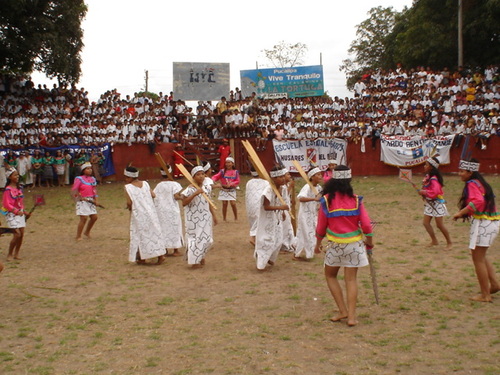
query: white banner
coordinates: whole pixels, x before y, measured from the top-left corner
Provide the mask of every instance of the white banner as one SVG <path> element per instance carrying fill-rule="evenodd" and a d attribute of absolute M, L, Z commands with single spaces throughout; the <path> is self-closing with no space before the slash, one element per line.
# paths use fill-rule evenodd
<path fill-rule="evenodd" d="M 229 63 L 206 63 L 184 62 L 173 62 L 173 90 L 175 99 L 196 101 L 200 100 L 207 101 L 212 101 L 219 100 L 224 96 L 228 96 L 230 87 L 230 67 Z"/>
<path fill-rule="evenodd" d="M 400 167 L 410 167 L 422 164 L 430 157 L 439 154 L 438 158 L 441 164 L 450 164 L 450 149 L 455 135 L 441 136 L 436 136 L 432 138 L 428 138 L 423 136 L 389 136 L 381 135 L 380 139 L 381 143 L 381 161 L 387 164 Z"/>
<path fill-rule="evenodd" d="M 292 172 L 296 172 L 296 168 L 292 165 L 292 160 L 298 161 L 302 168 L 307 172 L 313 166 L 318 167 L 323 170 L 327 170 L 328 160 L 334 160 L 338 165 L 347 163 L 346 158 L 347 140 L 334 138 L 334 139 L 319 138 L 314 140 L 301 140 L 291 141 L 293 140 L 281 141 L 273 140 L 273 146 L 275 155 L 277 162 L 281 163 Z"/>

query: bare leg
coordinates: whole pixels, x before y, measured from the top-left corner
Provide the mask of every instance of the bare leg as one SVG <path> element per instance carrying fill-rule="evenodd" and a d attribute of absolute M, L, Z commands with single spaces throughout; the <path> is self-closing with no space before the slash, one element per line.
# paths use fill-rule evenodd
<path fill-rule="evenodd" d="M 77 227 L 77 233 L 76 240 L 78 241 L 82 240 L 82 233 L 85 226 L 87 220 L 87 216 L 80 216 L 80 220 Z"/>
<path fill-rule="evenodd" d="M 9 248 L 7 257 L 7 261 L 13 259 L 14 255 L 14 250 L 16 249 L 17 245 L 18 242 L 21 237 L 21 234 L 20 229 L 15 229 L 14 234 L 13 232 L 13 237 L 10 242 L 9 244 Z"/>
<path fill-rule="evenodd" d="M 19 228 L 18 230 L 20 234 L 17 240 L 14 250 L 14 259 L 18 260 L 22 260 L 21 259 L 19 256 L 20 249 L 23 242 L 24 234 L 24 228 Z"/>
<path fill-rule="evenodd" d="M 230 201 L 231 206 L 235 221 L 237 221 L 238 217 L 237 212 L 236 202 L 234 201 Z"/>
<path fill-rule="evenodd" d="M 436 237 L 433 229 L 431 223 L 432 217 L 430 216 L 424 215 L 423 222 L 424 227 L 428 233 L 431 238 L 431 243 L 427 246 L 434 246 L 438 245 L 438 241 Z"/>
<path fill-rule="evenodd" d="M 481 295 L 470 298 L 475 301 L 484 302 L 492 302 L 490 291 L 490 282 L 488 268 L 486 260 L 486 255 L 487 247 L 483 247 L 477 246 L 472 252 L 472 258 L 481 291 Z"/>
<path fill-rule="evenodd" d="M 340 267 L 333 267 L 325 265 L 325 274 L 327 285 L 333 298 L 338 306 L 339 312 L 336 316 L 331 318 L 330 320 L 335 321 L 340 321 L 340 320 L 348 317 L 348 312 L 343 297 L 343 293 L 340 285 L 337 279 L 337 277 Z"/>
<path fill-rule="evenodd" d="M 344 274 L 346 286 L 348 316 L 347 324 L 350 326 L 355 326 L 358 322 L 356 316 L 356 307 L 358 290 L 357 281 L 357 272 L 358 268 L 354 267 L 344 267 Z"/>
<path fill-rule="evenodd" d="M 494 294 L 500 291 L 500 284 L 496 276 L 495 270 L 492 264 L 489 260 L 488 258 L 485 258 L 486 265 L 488 273 L 488 276 L 490 284 L 490 294 Z"/>
<path fill-rule="evenodd" d="M 436 224 L 439 230 L 441 231 L 445 238 L 447 243 L 446 249 L 449 250 L 452 248 L 452 243 L 450 235 L 446 227 L 445 228 L 443 217 L 436 217 L 435 220 L 436 220 Z"/>
<path fill-rule="evenodd" d="M 228 202 L 229 201 L 223 201 L 223 220 L 226 221 L 227 214 Z"/>
<path fill-rule="evenodd" d="M 96 214 L 92 214 L 94 215 L 90 215 L 90 219 L 85 231 L 84 235 L 89 238 L 90 238 L 90 232 L 96 221 L 97 221 L 98 217 Z"/>

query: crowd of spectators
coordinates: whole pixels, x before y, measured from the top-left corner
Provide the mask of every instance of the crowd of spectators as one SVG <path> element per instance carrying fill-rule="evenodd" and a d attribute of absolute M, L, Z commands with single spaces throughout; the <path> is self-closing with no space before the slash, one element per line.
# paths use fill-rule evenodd
<path fill-rule="evenodd" d="M 266 99 L 251 96 L 244 98 L 238 87 L 216 103 L 199 101 L 193 110 L 183 101 L 162 93 L 153 99 L 144 95 L 123 96 L 115 90 L 111 90 L 101 95 L 97 101 L 90 101 L 84 88 L 36 85 L 28 78 L 0 76 L 0 149 L 24 149 L 30 147 L 57 147 L 67 145 L 91 146 L 106 143 L 145 143 L 151 145 L 166 142 L 182 142 L 187 139 L 211 139 L 256 137 L 262 139 L 314 139 L 320 137 L 335 137 L 358 143 L 363 136 L 371 138 L 373 147 L 380 135 L 419 135 L 428 136 L 456 134 L 460 136 L 473 135 L 485 150 L 490 135 L 500 135 L 500 114 L 499 70 L 497 66 L 489 66 L 485 69 L 448 71 L 447 67 L 438 72 L 424 67 L 406 70 L 401 67 L 387 71 L 373 71 L 366 74 L 355 84 L 353 99 L 326 96 L 318 97 Z"/>

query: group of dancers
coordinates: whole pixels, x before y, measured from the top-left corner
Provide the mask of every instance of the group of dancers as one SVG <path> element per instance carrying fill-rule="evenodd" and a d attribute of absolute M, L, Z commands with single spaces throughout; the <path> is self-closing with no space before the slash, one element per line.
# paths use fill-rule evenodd
<path fill-rule="evenodd" d="M 356 325 L 357 269 L 369 264 L 367 252 L 373 248 L 373 224 L 364 205 L 362 196 L 354 194 L 351 182 L 353 176 L 349 167 L 329 161 L 328 168 L 325 172 L 314 166 L 306 173 L 306 182 L 296 197 L 294 195 L 294 181 L 287 169 L 282 166 L 273 166 L 268 179 L 261 178 L 254 170 L 246 186 L 245 199 L 247 215 L 250 227 L 250 241 L 253 246 L 257 270 L 264 271 L 273 266 L 282 252 L 289 252 L 295 261 L 304 261 L 324 252 L 324 271 L 328 287 L 339 311 L 331 321 L 345 321 L 350 326 Z M 139 170 L 131 165 L 124 170 L 127 208 L 131 211 L 129 261 L 145 265 L 149 259 L 157 260 L 153 264 L 162 264 L 170 248 L 175 256 L 182 256 L 178 248 L 185 247 L 185 259 L 193 269 L 205 266 L 206 255 L 214 243 L 213 228 L 217 221 L 211 196 L 214 188 L 220 188 L 218 199 L 223 202 L 223 220 L 227 221 L 227 211 L 230 204 L 234 217 L 237 221 L 236 192 L 240 183 L 240 177 L 233 158 L 227 156 L 223 169 L 213 176 L 210 163 L 194 166 L 187 177 L 191 184 L 183 189 L 179 183 L 170 178 L 172 170 L 161 170 L 163 180 L 152 190 L 147 181 L 139 180 Z M 479 161 L 473 159 L 460 161 L 459 176 L 465 183 L 459 203 L 459 210 L 452 219 L 471 219 L 469 247 L 481 292 L 471 300 L 491 303 L 493 294 L 500 290 L 500 286 L 493 267 L 486 254 L 498 233 L 500 225 L 500 214 L 497 210 L 492 189 L 479 172 Z M 427 159 L 424 168 L 426 175 L 419 193 L 425 200 L 423 224 L 431 239 L 430 246 L 438 245 L 438 241 L 431 224 L 433 218 L 445 238 L 449 250 L 452 245 L 451 237 L 442 219 L 448 214 L 443 195 L 443 178 L 440 173 L 438 156 Z M 19 183 L 19 174 L 15 169 L 6 172 L 7 184 L 3 194 L 3 212 L 14 235 L 9 245 L 7 260 L 18 259 L 27 218 L 31 215 L 24 208 L 22 187 Z M 100 206 L 91 164 L 85 163 L 73 185 L 72 195 L 76 201 L 76 213 L 79 217 L 76 240 L 81 241 L 83 236 L 89 237 L 97 218 L 97 207 Z M 346 300 L 337 277 L 340 267 L 344 267 Z M 293 223 L 295 217 L 292 209 L 295 197 L 299 201 L 296 232 Z M 179 203 L 184 207 L 184 230 Z M 328 244 L 322 246 L 325 236 Z"/>

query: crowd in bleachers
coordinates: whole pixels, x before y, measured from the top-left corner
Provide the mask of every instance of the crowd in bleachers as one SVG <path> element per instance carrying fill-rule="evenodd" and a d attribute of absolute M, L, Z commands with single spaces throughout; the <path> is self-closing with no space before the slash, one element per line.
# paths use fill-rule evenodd
<path fill-rule="evenodd" d="M 33 147 L 57 147 L 67 145 L 99 145 L 105 143 L 144 143 L 152 145 L 164 142 L 181 142 L 186 139 L 213 139 L 251 137 L 266 139 L 313 139 L 319 137 L 340 137 L 356 143 L 363 137 L 371 137 L 373 146 L 381 135 L 420 135 L 429 136 L 454 134 L 475 136 L 483 149 L 487 147 L 487 140 L 492 135 L 499 135 L 500 111 L 499 71 L 497 66 L 490 66 L 484 69 L 471 70 L 461 69 L 451 73 L 447 68 L 439 71 L 421 68 L 406 70 L 400 67 L 394 70 L 368 72 L 354 85 L 354 98 L 343 98 L 326 96 L 318 97 L 270 99 L 259 98 L 254 95 L 244 98 L 238 88 L 216 103 L 199 101 L 196 108 L 190 108 L 185 102 L 161 93 L 154 100 L 143 95 L 123 96 L 113 89 L 101 95 L 97 101 L 90 101 L 84 88 L 36 85 L 30 79 L 0 75 L 0 149 L 18 150 Z"/>

